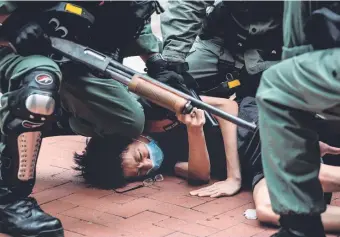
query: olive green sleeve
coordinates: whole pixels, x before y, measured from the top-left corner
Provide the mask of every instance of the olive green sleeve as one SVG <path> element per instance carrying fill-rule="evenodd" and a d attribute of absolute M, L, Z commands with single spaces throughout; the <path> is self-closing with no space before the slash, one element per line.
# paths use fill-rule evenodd
<path fill-rule="evenodd" d="M 131 43 L 127 49 L 124 54 L 125 57 L 136 56 L 149 54 L 153 53 L 157 53 L 161 52 L 161 41 L 153 34 L 150 23 L 149 23 L 145 25 L 145 26 L 139 37 L 134 41 Z"/>
<path fill-rule="evenodd" d="M 304 26 L 308 17 L 310 16 L 311 12 L 311 1 L 285 1 L 284 4 L 283 30 L 283 42 L 284 42 L 282 58 L 285 59 L 302 54 L 303 53 L 308 52 L 312 50 L 312 46 L 307 44 L 306 43 L 304 31 Z"/>
<path fill-rule="evenodd" d="M 196 37 L 199 33 L 201 29 L 203 20 L 206 15 L 206 9 L 209 5 L 215 3 L 212 1 L 205 1 L 199 0 L 195 1 L 181 0 L 168 0 L 168 6 L 164 13 L 160 15 L 161 21 L 161 25 L 163 41 L 163 50 L 162 54 L 165 59 L 172 61 L 179 61 L 184 62 L 187 55 Z"/>
<path fill-rule="evenodd" d="M 12 12 L 17 8 L 17 4 L 15 2 L 7 1 L 0 1 L 0 14 L 7 14 Z"/>

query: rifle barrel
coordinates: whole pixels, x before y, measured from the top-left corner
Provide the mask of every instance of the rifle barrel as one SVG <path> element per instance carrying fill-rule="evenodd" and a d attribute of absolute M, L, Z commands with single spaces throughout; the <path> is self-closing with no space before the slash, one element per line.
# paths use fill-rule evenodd
<path fill-rule="evenodd" d="M 113 79 L 118 81 L 125 85 L 129 86 L 131 82 L 132 77 L 136 76 L 165 90 L 181 97 L 189 102 L 191 102 L 192 106 L 205 110 L 213 114 L 231 122 L 237 125 L 253 131 L 256 129 L 255 123 L 251 123 L 242 119 L 227 113 L 187 94 L 175 89 L 148 76 L 142 75 L 138 72 L 122 64 L 103 54 L 92 49 L 67 40 L 54 37 L 50 37 L 52 48 L 66 57 L 103 73 L 109 74 Z"/>

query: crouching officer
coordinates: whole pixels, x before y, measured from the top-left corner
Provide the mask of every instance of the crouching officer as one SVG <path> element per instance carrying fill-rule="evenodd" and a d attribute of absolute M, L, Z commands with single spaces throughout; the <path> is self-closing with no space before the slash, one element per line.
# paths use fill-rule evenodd
<path fill-rule="evenodd" d="M 267 70 L 263 74 L 257 94 L 257 102 L 259 109 L 259 129 L 261 137 L 263 166 L 271 200 L 273 211 L 281 216 L 280 221 L 282 227 L 279 233 L 272 235 L 279 237 L 325 237 L 324 228 L 321 221 L 321 215 L 326 209 L 323 194 L 323 190 L 318 178 L 320 166 L 320 155 L 315 118 L 316 114 L 322 118 L 339 122 L 340 116 L 340 81 L 339 75 L 340 61 L 339 38 L 333 37 L 340 34 L 339 20 L 340 6 L 338 2 L 297 1 L 286 1 L 284 7 L 285 12 L 283 24 L 284 34 L 283 61 Z"/>
<path fill-rule="evenodd" d="M 160 7 L 156 1 L 129 1 L 127 2 L 77 2 L 77 5 L 64 2 L 2 2 L 0 7 L 3 23 L 0 34 L 2 41 L 0 49 L 0 84 L 2 93 L 0 113 L 1 140 L 0 147 L 0 231 L 15 236 L 59 237 L 64 236 L 61 222 L 43 211 L 33 197 L 29 197 L 35 184 L 36 174 L 36 165 L 42 138 L 50 125 L 58 120 L 61 109 L 70 114 L 69 123 L 74 132 L 81 135 L 108 139 L 116 133 L 131 138 L 136 137 L 142 132 L 144 125 L 144 114 L 140 105 L 120 83 L 84 68 L 50 52 L 46 35 L 61 37 L 84 44 L 108 54 L 120 61 L 128 53 L 127 46 L 136 39 L 140 43 L 139 53 L 150 54 L 159 52 L 158 42 L 144 26 L 149 23 L 150 16 Z M 137 37 L 144 33 L 144 42 Z M 109 28 L 102 23 L 109 23 Z"/>
<path fill-rule="evenodd" d="M 164 43 L 162 56 L 168 63 L 177 64 L 176 68 L 177 72 L 181 70 L 188 70 L 189 74 L 195 78 L 199 86 L 199 94 L 222 97 L 228 97 L 235 92 L 240 99 L 246 96 L 254 96 L 259 83 L 261 72 L 280 60 L 282 44 L 282 26 L 283 2 L 277 2 L 229 1 L 216 1 L 212 6 L 213 1 L 193 1 L 171 0 L 165 13 L 161 15 L 161 25 Z M 178 64 L 188 62 L 188 69 Z"/>

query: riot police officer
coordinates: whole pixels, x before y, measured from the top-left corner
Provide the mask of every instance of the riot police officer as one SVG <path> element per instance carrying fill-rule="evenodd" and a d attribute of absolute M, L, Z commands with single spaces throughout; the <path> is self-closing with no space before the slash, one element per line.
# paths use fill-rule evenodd
<path fill-rule="evenodd" d="M 169 0 L 166 12 L 161 15 L 161 25 L 164 44 L 162 53 L 163 59 L 169 63 L 188 63 L 188 68 L 176 66 L 177 73 L 187 69 L 189 74 L 195 78 L 199 86 L 199 93 L 210 96 L 227 97 L 236 92 L 237 97 L 254 96 L 261 76 L 261 72 L 280 61 L 282 42 L 282 25 L 283 3 L 279 1 L 214 1 L 197 1 Z M 155 56 L 148 61 L 161 60 Z"/>
<path fill-rule="evenodd" d="M 316 124 L 316 115 L 335 124 L 339 124 L 340 111 L 339 54 L 339 25 L 339 2 L 305 1 L 286 1 L 284 7 L 285 12 L 283 24 L 284 34 L 283 61 L 267 70 L 263 74 L 257 94 L 257 102 L 259 109 L 259 125 L 262 145 L 262 157 L 265 176 L 267 180 L 273 211 L 280 215 L 281 230 L 272 236 L 281 237 L 325 237 L 324 228 L 321 222 L 321 215 L 326 209 L 321 185 L 318 178 L 320 166 L 320 154 Z"/>

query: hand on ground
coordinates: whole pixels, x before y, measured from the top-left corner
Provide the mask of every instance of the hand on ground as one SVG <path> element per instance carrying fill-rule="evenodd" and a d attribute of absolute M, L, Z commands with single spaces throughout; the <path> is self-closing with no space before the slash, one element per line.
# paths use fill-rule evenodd
<path fill-rule="evenodd" d="M 218 182 L 214 184 L 204 188 L 190 192 L 190 194 L 194 196 L 205 197 L 211 197 L 215 198 L 219 197 L 236 195 L 235 194 L 240 190 L 241 186 L 241 181 L 236 179 L 228 178 L 227 180 Z"/>

